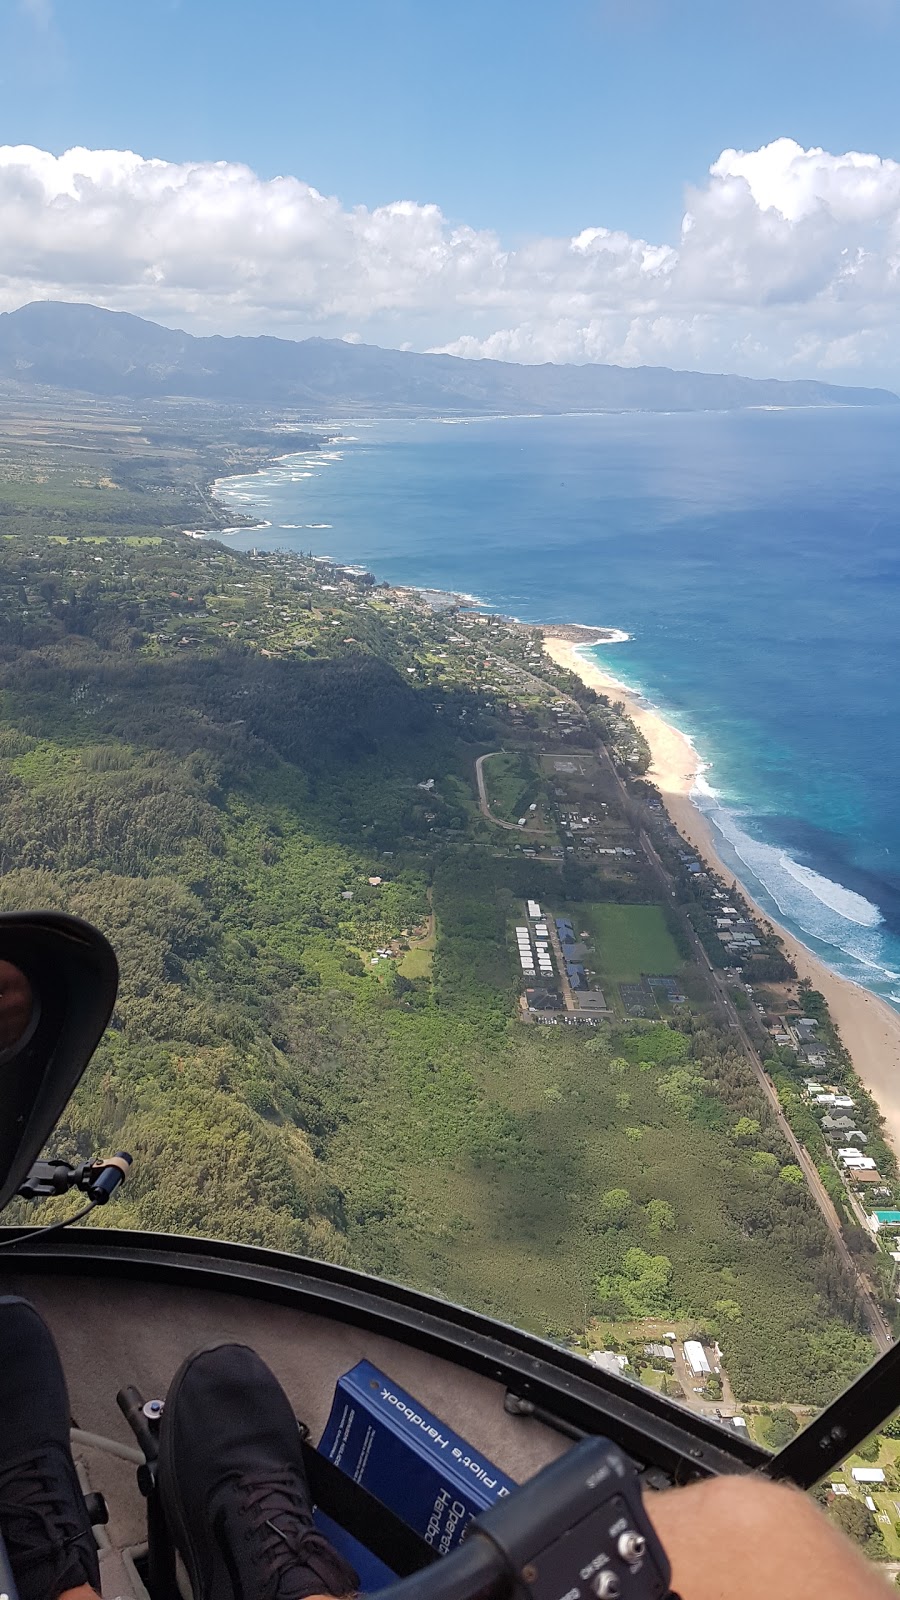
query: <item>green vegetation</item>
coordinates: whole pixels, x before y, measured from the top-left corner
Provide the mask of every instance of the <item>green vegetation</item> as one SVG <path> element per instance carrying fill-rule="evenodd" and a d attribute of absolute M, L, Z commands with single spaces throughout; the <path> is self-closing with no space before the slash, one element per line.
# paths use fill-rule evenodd
<path fill-rule="evenodd" d="M 503 820 L 515 822 L 528 813 L 531 804 L 539 804 L 543 794 L 542 782 L 535 760 L 523 751 L 493 753 L 484 763 L 483 767 L 488 804 L 493 814 Z"/>
<path fill-rule="evenodd" d="M 611 983 L 638 983 L 643 975 L 680 973 L 683 961 L 666 922 L 663 911 L 658 905 L 632 905 L 594 904 L 579 909 L 583 927 L 590 931 L 595 942 L 594 948 L 602 978 Z"/>
<path fill-rule="evenodd" d="M 829 1509 L 829 1514 L 841 1531 L 859 1544 L 870 1558 L 876 1560 L 885 1559 L 888 1553 L 885 1542 L 872 1513 L 861 1501 L 852 1496 L 835 1497 Z"/>
<path fill-rule="evenodd" d="M 887 1429 L 854 1452 L 814 1491 L 815 1497 L 841 1529 L 858 1543 L 868 1558 L 877 1561 L 900 1559 L 900 1522 L 898 1518 L 897 1497 L 900 1492 L 900 1446 Z M 884 1471 L 885 1481 L 880 1484 L 859 1483 L 853 1478 L 852 1469 L 859 1466 L 876 1464 Z M 867 1498 L 873 1502 L 874 1512 L 866 1503 Z"/>
<path fill-rule="evenodd" d="M 406 979 L 416 979 L 430 977 L 433 963 L 433 951 L 419 947 L 407 951 L 397 965 L 397 972 Z"/>
<path fill-rule="evenodd" d="M 683 961 L 661 907 L 650 903 L 644 862 L 521 859 L 476 811 L 471 775 L 477 752 L 544 738 L 558 686 L 530 682 L 526 713 L 486 689 L 481 619 L 433 614 L 423 603 L 298 557 L 250 557 L 169 535 L 91 543 L 58 529 L 38 489 L 0 546 L 0 907 L 61 906 L 96 921 L 119 950 L 123 984 L 113 1023 L 54 1143 L 59 1153 L 88 1155 L 111 1144 L 134 1152 L 134 1176 L 119 1200 L 91 1223 L 217 1234 L 325 1256 L 408 1281 L 551 1335 L 578 1336 L 594 1318 L 683 1317 L 719 1337 L 736 1393 L 761 1401 L 825 1401 L 871 1358 L 854 1296 L 806 1188 L 781 1175 L 789 1157 L 734 1040 L 703 1004 L 685 1005 L 671 1022 L 578 1029 L 525 1027 L 517 1013 L 519 974 L 507 931 L 531 893 L 593 932 L 612 982 L 681 971 Z M 59 543 L 32 533 L 45 511 Z M 510 657 L 523 636 L 505 632 Z"/>
<path fill-rule="evenodd" d="M 754 1431 L 759 1441 L 767 1448 L 774 1451 L 782 1449 L 799 1432 L 799 1423 L 793 1412 L 788 1407 L 779 1407 L 770 1411 L 765 1409 L 757 1417 Z"/>

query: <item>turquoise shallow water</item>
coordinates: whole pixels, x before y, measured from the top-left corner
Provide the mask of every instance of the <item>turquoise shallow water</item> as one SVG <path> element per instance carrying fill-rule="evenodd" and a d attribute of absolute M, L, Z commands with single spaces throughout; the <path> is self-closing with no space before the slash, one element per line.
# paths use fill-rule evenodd
<path fill-rule="evenodd" d="M 239 511 L 259 514 L 268 527 L 228 536 L 242 547 L 294 548 L 368 566 L 380 579 L 464 591 L 525 620 L 615 625 L 631 639 L 597 652 L 609 670 L 644 693 L 693 738 L 708 765 L 701 802 L 720 831 L 722 853 L 755 896 L 834 967 L 900 1005 L 900 409 L 893 409 L 500 419 L 454 422 L 342 424 L 339 439 L 323 451 L 287 459 L 263 473 L 221 484 L 219 494 Z"/>

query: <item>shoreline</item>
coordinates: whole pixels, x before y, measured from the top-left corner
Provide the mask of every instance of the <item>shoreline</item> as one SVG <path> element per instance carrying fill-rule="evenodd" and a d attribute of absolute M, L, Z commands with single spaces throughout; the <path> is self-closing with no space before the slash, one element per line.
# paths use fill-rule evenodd
<path fill-rule="evenodd" d="M 587 643 L 610 644 L 629 638 L 621 630 L 569 623 L 543 626 L 544 646 L 551 658 L 581 678 L 587 685 L 624 703 L 628 713 L 647 739 L 653 757 L 648 775 L 656 785 L 669 815 L 679 832 L 722 878 L 734 881 L 737 874 L 719 856 L 712 824 L 694 803 L 691 792 L 704 764 L 690 739 L 645 702 L 637 692 L 577 652 Z M 875 994 L 835 971 L 759 905 L 741 882 L 741 891 L 763 923 L 773 928 L 799 973 L 823 994 L 858 1075 L 882 1112 L 887 1136 L 900 1155 L 900 1014 Z M 219 484 L 235 478 L 258 476 L 280 463 L 310 452 L 303 450 L 274 456 L 254 470 L 240 469 L 217 476 L 208 487 L 213 496 Z M 264 530 L 266 523 L 251 524 L 207 531 L 214 540 L 224 531 L 240 534 Z M 408 590 L 422 593 L 421 586 L 405 585 Z M 537 624 L 520 623 L 524 627 L 541 627 Z M 344 565 L 332 556 L 333 565 Z"/>
<path fill-rule="evenodd" d="M 833 971 L 825 962 L 761 907 L 738 878 L 742 893 L 764 923 L 775 931 L 801 978 L 806 978 L 824 995 L 833 1020 L 852 1059 L 854 1070 L 879 1107 L 892 1145 L 900 1152 L 900 1014 L 874 993 Z M 736 880 L 736 873 L 721 860 L 712 825 L 692 800 L 692 790 L 704 764 L 690 739 L 611 673 L 579 654 L 579 645 L 550 627 L 544 631 L 543 649 L 559 665 L 571 671 L 592 688 L 624 703 L 628 716 L 635 722 L 650 746 L 652 761 L 647 776 L 656 786 L 670 818 L 684 838 L 725 882 Z"/>

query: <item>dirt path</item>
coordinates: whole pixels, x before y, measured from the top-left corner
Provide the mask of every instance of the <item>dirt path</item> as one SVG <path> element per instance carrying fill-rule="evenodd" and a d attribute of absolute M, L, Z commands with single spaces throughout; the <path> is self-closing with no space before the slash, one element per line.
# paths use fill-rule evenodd
<path fill-rule="evenodd" d="M 479 805 L 480 810 L 487 820 L 500 827 L 518 833 L 524 838 L 529 839 L 537 837 L 552 837 L 551 831 L 532 829 L 528 831 L 517 824 L 506 821 L 497 817 L 491 812 L 487 798 L 483 767 L 484 762 L 493 756 L 502 754 L 502 751 L 485 753 L 476 759 L 475 771 Z"/>

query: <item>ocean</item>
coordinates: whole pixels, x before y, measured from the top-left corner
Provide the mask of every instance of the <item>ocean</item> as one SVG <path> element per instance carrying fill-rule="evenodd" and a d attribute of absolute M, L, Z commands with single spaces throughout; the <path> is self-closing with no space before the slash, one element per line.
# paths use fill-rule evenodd
<path fill-rule="evenodd" d="M 707 766 L 696 797 L 717 830 L 720 853 L 755 898 L 835 969 L 900 1004 L 900 412 L 893 409 L 778 410 L 339 424 L 327 449 L 286 459 L 262 473 L 221 482 L 219 498 L 268 525 L 227 535 L 239 548 L 291 548 L 365 566 L 382 580 L 464 592 L 523 620 L 582 623 L 621 629 L 629 639 L 594 652 L 605 668 L 643 695 L 692 738 Z"/>

